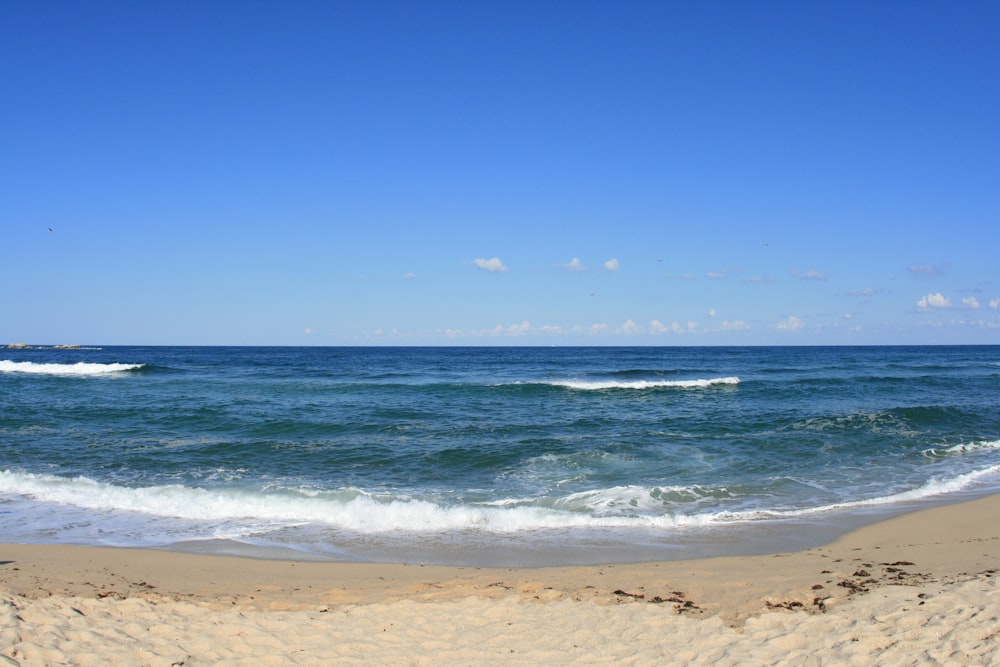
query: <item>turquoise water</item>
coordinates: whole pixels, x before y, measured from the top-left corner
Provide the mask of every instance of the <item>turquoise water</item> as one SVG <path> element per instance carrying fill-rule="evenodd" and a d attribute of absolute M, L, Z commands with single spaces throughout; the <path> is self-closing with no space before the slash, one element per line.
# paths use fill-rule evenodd
<path fill-rule="evenodd" d="M 0 541 L 76 543 L 197 550 L 334 559 L 517 565 L 639 560 L 760 551 L 818 543 L 851 525 L 900 511 L 995 492 L 1000 482 L 1000 346 L 962 347 L 688 348 L 247 348 L 109 347 L 72 350 L 48 348 L 0 350 Z"/>

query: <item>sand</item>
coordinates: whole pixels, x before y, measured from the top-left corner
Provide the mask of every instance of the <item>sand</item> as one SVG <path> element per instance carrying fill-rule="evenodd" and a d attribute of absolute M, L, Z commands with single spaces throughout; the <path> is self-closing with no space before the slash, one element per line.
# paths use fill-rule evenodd
<path fill-rule="evenodd" d="M 622 565 L 514 569 L 269 561 L 146 550 L 0 544 L 0 665 L 477 665 L 600 664 L 633 665 L 1000 665 L 1000 520 L 1000 495 L 965 503 L 915 512 L 855 531 L 831 544 L 797 553 Z"/>

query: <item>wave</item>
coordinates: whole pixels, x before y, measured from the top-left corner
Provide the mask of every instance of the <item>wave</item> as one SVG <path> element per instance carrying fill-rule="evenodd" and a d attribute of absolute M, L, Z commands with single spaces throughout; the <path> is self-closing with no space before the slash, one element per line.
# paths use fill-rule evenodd
<path fill-rule="evenodd" d="M 875 507 L 919 501 L 934 497 L 962 492 L 986 479 L 1000 475 L 1000 465 L 994 465 L 986 468 L 948 478 L 932 479 L 920 486 L 910 490 L 884 496 L 842 502 L 819 507 L 794 510 L 757 511 L 740 513 L 738 519 L 742 520 L 765 519 L 797 518 L 835 511 Z"/>
<path fill-rule="evenodd" d="M 125 372 L 143 368 L 145 364 L 101 363 L 92 363 L 80 362 L 72 364 L 56 363 L 18 362 L 9 360 L 0 360 L 0 372 L 46 375 L 77 376 L 91 376 Z"/>
<path fill-rule="evenodd" d="M 900 504 L 961 492 L 1000 474 L 1000 464 L 950 478 L 931 480 L 919 487 L 890 495 L 804 508 L 725 510 L 715 505 L 698 509 L 700 499 L 724 499 L 730 495 L 726 489 L 617 487 L 547 499 L 511 499 L 451 506 L 399 495 L 377 494 L 349 488 L 327 491 L 273 487 L 258 489 L 229 487 L 212 489 L 177 485 L 129 487 L 96 481 L 85 477 L 66 478 L 53 475 L 0 471 L 0 494 L 101 512 L 130 512 L 165 518 L 244 526 L 247 533 L 311 524 L 360 534 L 409 533 L 475 533 L 500 535 L 535 531 L 577 529 L 680 529 L 806 518 L 832 512 Z M 689 507 L 687 512 L 670 512 L 668 494 Z"/>
<path fill-rule="evenodd" d="M 968 454 L 986 451 L 992 451 L 1000 449 L 1000 440 L 995 440 L 991 441 L 984 441 L 969 443 L 964 443 L 942 448 L 932 448 L 924 450 L 922 454 L 930 458 L 936 458 L 959 454 Z"/>
<path fill-rule="evenodd" d="M 489 533 L 507 533 L 528 530 L 580 527 L 617 527 L 637 525 L 635 520 L 622 517 L 598 517 L 588 513 L 525 505 L 522 501 L 512 501 L 507 507 L 502 504 L 443 506 L 430 501 L 397 496 L 374 494 L 355 489 L 324 491 L 279 488 L 262 490 L 227 488 L 208 489 L 171 485 L 132 488 L 100 482 L 84 477 L 67 478 L 44 474 L 8 472 L 0 472 L 0 494 L 23 496 L 37 501 L 69 505 L 95 511 L 122 511 L 198 521 L 246 521 L 259 528 L 262 522 L 279 526 L 315 523 L 364 534 L 392 532 L 446 532 L 471 530 Z M 672 526 L 686 521 L 660 517 Z"/>
<path fill-rule="evenodd" d="M 644 390 L 666 388 L 697 389 L 720 385 L 738 385 L 741 381 L 738 376 L 703 379 L 679 380 L 643 380 L 621 381 L 589 380 L 561 380 L 542 382 L 541 384 L 585 391 L 623 389 L 636 390 Z"/>
<path fill-rule="evenodd" d="M 85 477 L 67 478 L 50 475 L 8 471 L 0 472 L 0 494 L 23 496 L 37 501 L 69 505 L 95 511 L 122 511 L 198 521 L 221 522 L 240 521 L 250 523 L 258 530 L 263 522 L 279 526 L 315 523 L 364 534 L 394 532 L 446 532 L 471 530 L 489 533 L 509 533 L 530 530 L 581 527 L 618 527 L 638 525 L 635 520 L 624 517 L 598 517 L 587 513 L 524 505 L 515 500 L 513 506 L 479 505 L 443 506 L 430 501 L 403 497 L 373 494 L 354 489 L 325 492 L 296 489 L 257 490 L 228 488 L 206 489 L 177 485 L 168 485 L 132 488 L 99 482 Z M 682 518 L 660 517 L 658 522 L 679 525 L 687 522 Z"/>

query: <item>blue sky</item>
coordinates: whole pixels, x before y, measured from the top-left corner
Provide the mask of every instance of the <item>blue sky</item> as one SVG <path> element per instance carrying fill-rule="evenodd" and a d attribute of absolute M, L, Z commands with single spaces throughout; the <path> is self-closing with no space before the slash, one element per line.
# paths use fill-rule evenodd
<path fill-rule="evenodd" d="M 1000 4 L 993 2 L 436 2 L 183 2 L 75 2 L 8 0 L 0 5 L 0 205 L 3 297 L 0 343 L 318 345 L 684 345 L 1000 343 Z"/>

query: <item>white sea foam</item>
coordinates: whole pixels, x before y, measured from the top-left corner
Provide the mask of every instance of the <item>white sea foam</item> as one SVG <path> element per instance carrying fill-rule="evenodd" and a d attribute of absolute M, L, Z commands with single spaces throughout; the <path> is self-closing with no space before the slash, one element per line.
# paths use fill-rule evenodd
<path fill-rule="evenodd" d="M 710 523 L 711 516 L 682 516 L 593 513 L 586 502 L 568 502 L 561 507 L 542 507 L 529 500 L 504 504 L 443 506 L 426 500 L 380 497 L 355 490 L 324 492 L 290 490 L 267 492 L 229 488 L 207 489 L 170 485 L 134 488 L 102 483 L 85 477 L 67 478 L 42 474 L 12 472 L 0 471 L 0 494 L 29 498 L 36 501 L 69 505 L 93 511 L 132 512 L 197 521 L 239 521 L 259 527 L 262 522 L 276 526 L 303 523 L 320 523 L 359 533 L 381 533 L 391 531 L 449 532 L 471 530 L 489 533 L 506 533 L 544 529 L 561 529 L 575 527 L 674 527 Z M 620 495 L 620 489 L 613 489 L 600 496 Z"/>
<path fill-rule="evenodd" d="M 52 375 L 81 376 L 101 375 L 124 372 L 141 368 L 144 364 L 100 363 L 90 363 L 80 362 L 72 364 L 52 363 L 18 362 L 9 360 L 0 360 L 0 372 Z"/>
<path fill-rule="evenodd" d="M 992 441 L 983 441 L 971 443 L 964 443 L 943 448 L 933 448 L 922 451 L 925 456 L 932 457 L 939 457 L 958 454 L 966 454 L 1000 449 L 1000 440 L 994 440 Z"/>
<path fill-rule="evenodd" d="M 1000 465 L 994 465 L 983 469 L 943 479 L 932 479 L 919 487 L 906 491 L 889 495 L 831 504 L 825 506 L 795 510 L 756 511 L 726 514 L 720 514 L 720 518 L 728 520 L 751 520 L 801 517 L 834 511 L 883 506 L 919 501 L 934 497 L 957 493 L 965 490 L 987 479 L 1000 476 Z"/>
<path fill-rule="evenodd" d="M 651 488 L 637 485 L 625 485 L 573 493 L 552 501 L 552 506 L 556 509 L 590 513 L 600 517 L 639 515 L 653 517 L 663 514 L 668 507 L 686 506 L 703 499 L 713 497 L 722 497 L 730 495 L 725 488 L 708 489 L 699 485 L 689 486 L 659 486 Z M 692 521 L 689 516 L 684 521 Z"/>
<path fill-rule="evenodd" d="M 740 383 L 740 377 L 720 377 L 716 378 L 683 380 L 668 380 L 656 381 L 642 380 L 624 381 L 570 380 L 550 381 L 545 384 L 579 390 L 637 389 L 642 390 L 648 389 L 669 388 L 694 389 L 710 387 L 716 385 L 736 385 Z"/>
<path fill-rule="evenodd" d="M 179 485 L 166 485 L 134 488 L 100 482 L 85 477 L 65 478 L 51 475 L 0 471 L 0 494 L 101 512 L 129 512 L 185 520 L 244 525 L 248 532 L 275 527 L 313 523 L 362 534 L 375 534 L 393 531 L 438 533 L 472 531 L 490 534 L 506 534 L 536 530 L 578 528 L 637 528 L 668 529 L 807 517 L 832 511 L 897 504 L 961 491 L 987 478 L 1000 475 L 1000 464 L 952 478 L 934 480 L 909 491 L 885 496 L 801 509 L 732 511 L 705 508 L 702 512 L 670 513 L 655 493 L 665 489 L 625 486 L 573 494 L 544 502 L 529 498 L 450 506 L 408 497 L 377 496 L 353 488 L 330 491 L 286 489 L 262 490 L 230 488 L 205 489 Z M 712 494 L 698 488 L 669 489 L 670 493 L 703 497 Z"/>

